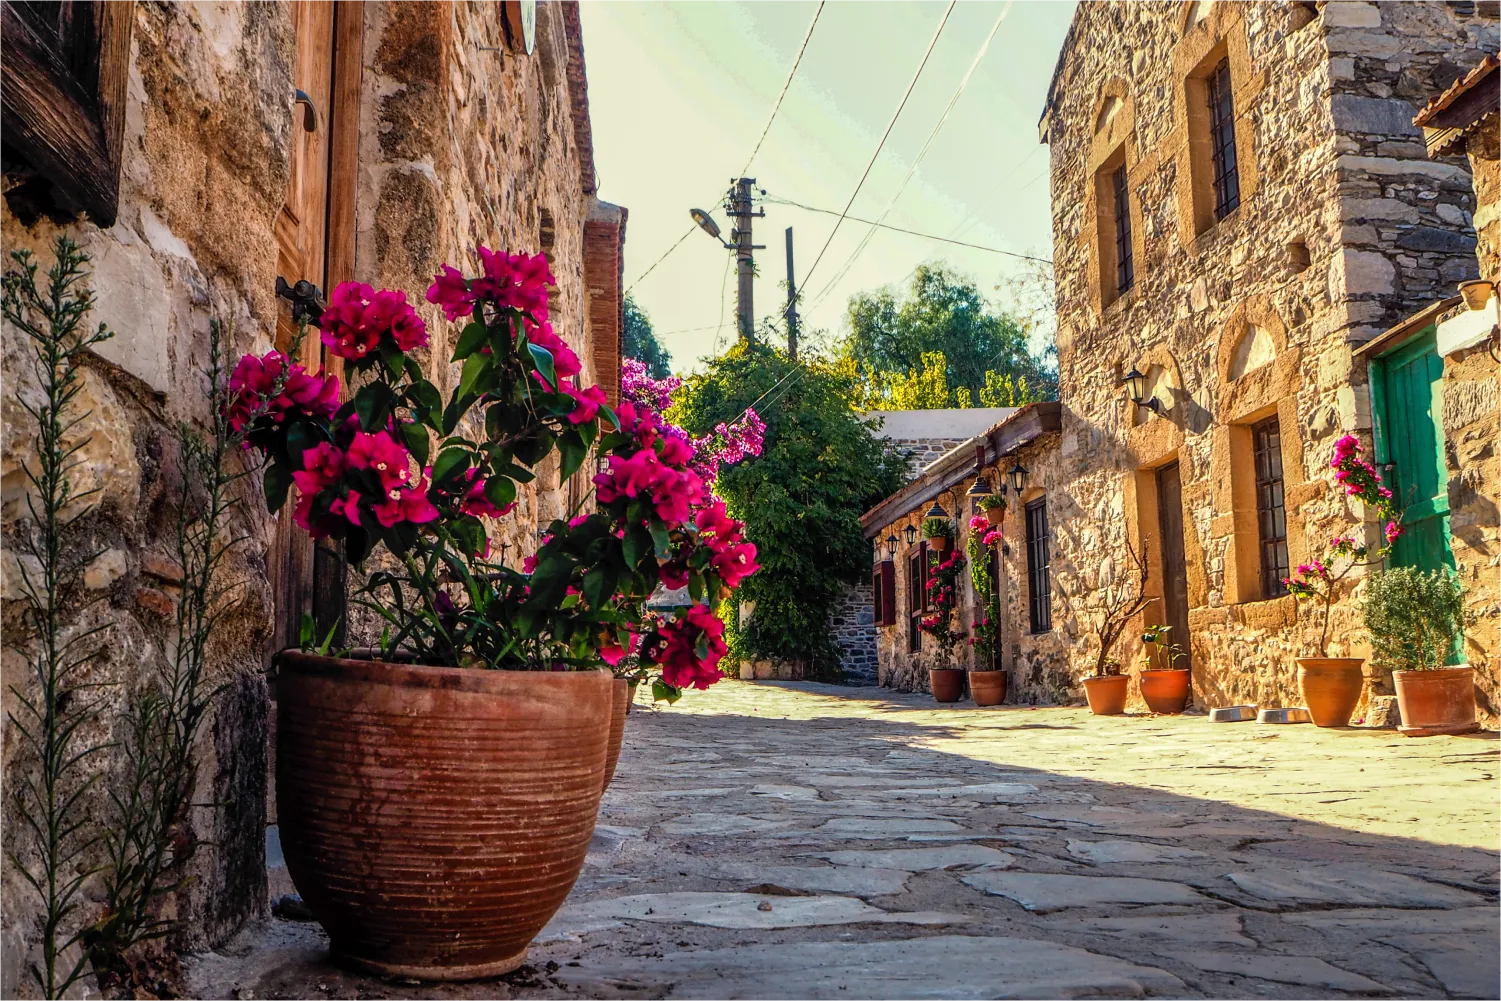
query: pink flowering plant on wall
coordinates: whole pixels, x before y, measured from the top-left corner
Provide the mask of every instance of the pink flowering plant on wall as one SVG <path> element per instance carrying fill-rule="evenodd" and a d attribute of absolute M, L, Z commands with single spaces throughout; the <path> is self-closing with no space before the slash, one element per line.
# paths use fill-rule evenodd
<path fill-rule="evenodd" d="M 337 380 L 307 373 L 276 352 L 241 359 L 231 385 L 230 420 L 248 424 L 246 442 L 266 457 L 264 481 L 268 506 L 277 511 L 297 487 L 294 522 L 315 538 L 342 538 L 350 561 L 361 564 L 377 548 L 390 555 L 368 574 L 361 603 L 386 619 L 382 654 L 404 653 L 425 664 L 527 670 L 599 669 L 632 658 L 657 671 L 667 692 L 706 687 L 721 676 L 723 624 L 708 605 L 757 569 L 754 548 L 708 491 L 695 446 L 662 421 L 655 407 L 631 399 L 612 410 L 601 386 L 579 386 L 580 360 L 549 323 L 548 292 L 554 281 L 545 257 L 478 249 L 482 274 L 470 277 L 446 265 L 425 295 L 458 329 L 450 362 L 461 367 L 447 397 L 428 378 L 413 352 L 429 344 L 427 327 L 403 294 L 351 282 L 337 287 L 315 323 L 326 350 L 343 359 L 359 388 L 341 405 Z M 539 550 L 516 569 L 491 559 L 489 527 L 515 510 L 519 485 L 533 481 L 537 467 L 556 453 L 561 480 L 581 469 L 594 452 L 594 510 L 578 510 L 546 527 Z M 673 616 L 648 613 L 645 603 L 658 586 L 688 588 L 693 604 Z"/>
<path fill-rule="evenodd" d="M 938 560 L 931 567 L 927 587 L 930 613 L 919 622 L 922 630 L 933 636 L 938 645 L 938 653 L 934 667 L 945 668 L 954 666 L 956 649 L 967 634 L 960 627 L 956 616 L 960 579 L 966 564 L 966 558 L 956 546 L 945 556 L 930 551 L 929 558 Z"/>
<path fill-rule="evenodd" d="M 1330 540 L 1326 557 L 1298 566 L 1293 575 L 1283 581 L 1289 592 L 1300 600 L 1313 600 L 1320 603 L 1322 622 L 1319 644 L 1319 656 L 1327 657 L 1330 609 L 1340 589 L 1340 583 L 1355 567 L 1378 564 L 1385 559 L 1402 532 L 1401 517 L 1391 490 L 1384 485 L 1376 468 L 1362 458 L 1363 450 L 1355 436 L 1346 434 L 1337 441 L 1330 465 L 1335 472 L 1335 480 L 1345 488 L 1347 495 L 1356 498 L 1379 515 L 1383 543 L 1376 548 L 1360 543 L 1351 535 L 1336 536 Z"/>
<path fill-rule="evenodd" d="M 973 630 L 969 642 L 976 652 L 975 670 L 996 670 L 1000 662 L 1000 607 L 998 587 L 992 575 L 992 556 L 1003 540 L 1002 528 L 991 525 L 986 515 L 978 514 L 968 520 L 969 534 L 966 546 L 976 603 Z"/>

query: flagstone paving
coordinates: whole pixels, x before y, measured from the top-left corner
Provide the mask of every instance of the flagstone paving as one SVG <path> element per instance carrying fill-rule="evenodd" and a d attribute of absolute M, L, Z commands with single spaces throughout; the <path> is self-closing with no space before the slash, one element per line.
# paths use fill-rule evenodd
<path fill-rule="evenodd" d="M 189 990 L 210 997 L 992 998 L 997 997 L 1501 997 L 1498 968 L 1498 735 L 1413 740 L 1389 731 L 1208 723 L 1204 716 L 1095 718 L 1080 708 L 937 706 L 925 696 L 818 685 L 727 682 L 667 709 L 635 708 L 587 864 L 567 904 L 540 937 L 524 970 L 490 983 L 441 986 L 394 982 L 347 973 L 327 964 L 326 941 L 315 924 L 271 919 L 222 950 L 186 962 Z M 282 870 L 273 872 L 273 893 L 291 892 Z"/>

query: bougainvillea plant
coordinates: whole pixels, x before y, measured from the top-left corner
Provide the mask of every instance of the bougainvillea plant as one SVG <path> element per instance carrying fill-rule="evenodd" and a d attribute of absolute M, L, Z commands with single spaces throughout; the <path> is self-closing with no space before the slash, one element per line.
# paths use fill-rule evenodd
<path fill-rule="evenodd" d="M 933 636 L 939 646 L 935 666 L 939 668 L 951 667 L 955 660 L 955 650 L 966 634 L 958 625 L 956 614 L 958 598 L 958 582 L 966 564 L 966 559 L 962 552 L 956 548 L 932 566 L 926 586 L 928 593 L 930 613 L 919 621 L 921 629 Z M 929 559 L 935 559 L 939 554 L 930 552 Z"/>
<path fill-rule="evenodd" d="M 678 425 L 663 421 L 660 426 L 663 434 L 686 440 L 695 452 L 692 467 L 711 489 L 721 468 L 761 454 L 766 426 L 754 408 L 747 408 L 742 415 L 731 422 L 720 422 L 706 435 L 692 436 Z M 659 413 L 664 412 L 673 402 L 672 396 L 683 384 L 683 380 L 676 377 L 656 379 L 650 375 L 645 364 L 635 359 L 625 359 L 622 364 L 622 395 L 628 400 Z"/>
<path fill-rule="evenodd" d="M 998 589 L 992 575 L 992 555 L 1003 539 L 1001 528 L 991 526 L 985 515 L 975 515 L 968 521 L 969 533 L 966 548 L 976 603 L 974 623 L 969 643 L 976 651 L 976 670 L 998 670 L 1000 657 L 1000 606 Z"/>
<path fill-rule="evenodd" d="M 1384 560 L 1402 532 L 1401 517 L 1391 490 L 1384 486 L 1375 467 L 1361 458 L 1363 450 L 1354 435 L 1345 435 L 1337 441 L 1330 465 L 1335 472 L 1335 480 L 1345 487 L 1347 495 L 1354 497 L 1378 513 L 1382 527 L 1383 544 L 1373 549 L 1347 534 L 1331 538 L 1326 558 L 1299 565 L 1294 574 L 1283 581 L 1289 592 L 1300 600 L 1317 600 L 1320 604 L 1322 620 L 1318 652 L 1319 657 L 1327 657 L 1328 630 L 1331 607 L 1339 590 L 1340 583 L 1355 567 L 1377 564 Z"/>
<path fill-rule="evenodd" d="M 458 328 L 450 361 L 462 367 L 446 400 L 411 352 L 428 344 L 427 327 L 403 294 L 351 282 L 337 286 L 316 323 L 326 350 L 342 359 L 360 387 L 341 405 L 336 380 L 306 373 L 277 353 L 241 359 L 232 380 L 231 419 L 255 412 L 246 441 L 266 457 L 265 492 L 271 510 L 282 508 L 293 485 L 299 490 L 293 520 L 313 536 L 343 539 L 349 560 L 360 564 L 379 547 L 389 554 L 368 572 L 361 603 L 387 620 L 381 653 L 403 652 L 423 664 L 525 670 L 589 670 L 617 664 L 630 655 L 658 670 L 665 689 L 704 688 L 722 676 L 723 624 L 708 605 L 756 570 L 755 549 L 709 494 L 688 441 L 666 432 L 653 408 L 626 401 L 613 411 L 601 386 L 578 386 L 581 362 L 548 322 L 548 291 L 554 280 L 544 257 L 478 249 L 483 274 L 471 278 L 446 265 L 426 294 Z M 592 449 L 596 456 L 595 511 L 575 511 L 545 527 L 540 547 L 518 570 L 491 559 L 487 523 L 514 511 L 519 488 L 550 455 L 558 454 L 560 480 L 580 470 Z M 693 604 L 668 618 L 647 612 L 646 601 L 658 586 L 688 588 Z M 280 395 L 267 406 L 263 398 L 280 380 Z"/>

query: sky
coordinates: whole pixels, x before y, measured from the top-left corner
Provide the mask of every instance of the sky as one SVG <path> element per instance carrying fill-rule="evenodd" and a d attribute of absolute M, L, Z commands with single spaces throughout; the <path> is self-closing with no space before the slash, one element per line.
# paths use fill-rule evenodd
<path fill-rule="evenodd" d="M 735 338 L 734 256 L 697 229 L 644 278 L 643 274 L 693 225 L 687 212 L 696 206 L 711 212 L 727 236 L 731 227 L 720 203 L 760 137 L 818 6 L 813 0 L 672 2 L 586 0 L 581 6 L 593 140 L 601 197 L 629 209 L 624 281 L 681 373 L 698 369 L 701 358 L 723 351 Z M 1020 259 L 881 229 L 850 263 L 869 226 L 847 220 L 834 227 L 914 76 L 949 4 L 943 2 L 831 0 L 824 7 L 790 88 L 748 172 L 766 192 L 765 217 L 754 222 L 758 269 L 754 297 L 756 318 L 781 312 L 785 297 L 785 228 L 792 225 L 804 330 L 841 334 L 850 295 L 888 285 L 904 286 L 919 263 L 944 260 L 971 277 L 991 300 L 1004 306 L 1008 294 L 994 288 L 1026 265 Z M 969 0 L 956 4 L 898 120 L 849 211 L 850 215 L 876 220 L 889 203 L 999 17 L 1005 14 L 987 52 L 885 224 L 1046 259 L 1052 248 L 1046 149 L 1038 140 L 1037 124 L 1056 57 L 1072 16 L 1074 2 L 1028 0 L 1012 3 Z M 832 211 L 832 216 L 778 203 L 778 199 Z"/>

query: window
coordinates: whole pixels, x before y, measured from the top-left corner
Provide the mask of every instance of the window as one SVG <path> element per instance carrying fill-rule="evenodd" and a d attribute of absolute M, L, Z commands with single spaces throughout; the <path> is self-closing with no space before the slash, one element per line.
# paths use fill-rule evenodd
<path fill-rule="evenodd" d="M 921 543 L 908 558 L 908 648 L 910 652 L 920 651 L 922 644 L 922 633 L 920 623 L 926 605 L 927 551 L 926 543 Z"/>
<path fill-rule="evenodd" d="M 1216 219 L 1222 219 L 1237 208 L 1240 202 L 1240 194 L 1234 125 L 1235 121 L 1229 62 L 1227 57 L 1221 60 L 1209 75 L 1207 89 L 1210 117 L 1210 135 L 1213 160 L 1214 212 Z"/>
<path fill-rule="evenodd" d="M 102 229 L 113 225 L 116 219 L 133 4 L 73 1 L 47 3 L 5 3 L 0 19 L 0 87 L 4 92 L 4 140 L 7 186 L 6 199 L 23 222 L 43 213 L 62 218 L 84 210 Z"/>
<path fill-rule="evenodd" d="M 1283 580 L 1289 573 L 1289 562 L 1282 459 L 1278 418 L 1274 416 L 1251 426 L 1255 473 L 1255 484 L 1261 576 L 1261 593 L 1265 599 L 1287 593 Z"/>
<path fill-rule="evenodd" d="M 1121 164 L 1112 173 L 1112 186 L 1114 205 L 1116 264 L 1116 288 L 1118 294 L 1126 292 L 1134 285 L 1134 266 L 1128 185 L 1125 165 Z"/>
<path fill-rule="evenodd" d="M 1051 631 L 1050 556 L 1050 538 L 1044 498 L 1026 504 L 1025 511 L 1026 541 L 1028 561 L 1028 584 L 1031 633 L 1039 633 Z"/>

